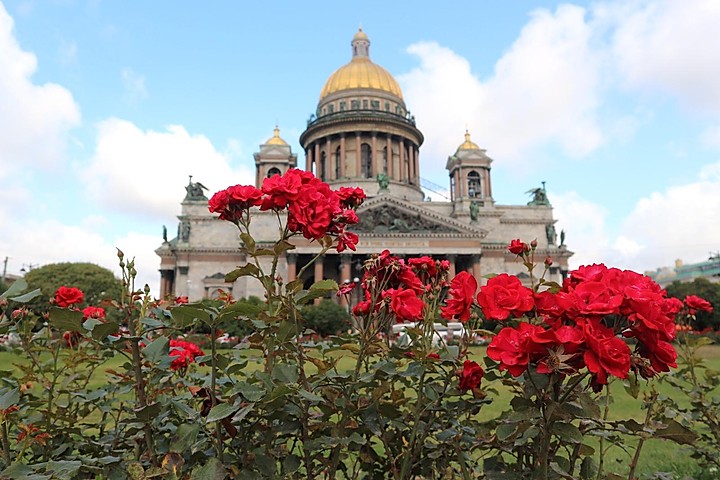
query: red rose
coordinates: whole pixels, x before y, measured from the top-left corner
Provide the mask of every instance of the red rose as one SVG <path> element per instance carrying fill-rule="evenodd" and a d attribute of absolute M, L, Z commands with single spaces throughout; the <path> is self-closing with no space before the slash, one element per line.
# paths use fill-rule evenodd
<path fill-rule="evenodd" d="M 187 304 L 189 301 L 187 296 L 178 296 L 180 297 L 176 297 L 175 302 L 177 304 Z"/>
<path fill-rule="evenodd" d="M 422 275 L 426 277 L 433 278 L 437 275 L 437 266 L 436 261 L 432 258 L 428 256 L 423 256 L 421 257 L 416 257 L 408 259 L 408 264 L 418 275 Z"/>
<path fill-rule="evenodd" d="M 257 206 L 261 204 L 263 195 L 262 191 L 251 185 L 236 185 L 226 188 L 230 198 L 230 205 L 238 209 L 246 209 L 252 206 Z"/>
<path fill-rule="evenodd" d="M 529 311 L 534 307 L 533 294 L 529 288 L 523 286 L 517 277 L 506 274 L 502 274 L 490 279 L 477 296 L 477 300 L 486 318 L 492 320 L 506 320 L 511 314 L 518 317 Z"/>
<path fill-rule="evenodd" d="M 601 324 L 599 320 L 589 319 L 582 323 L 588 348 L 584 354 L 584 360 L 596 384 L 603 385 L 607 384 L 608 373 L 622 379 L 627 379 L 631 363 L 631 353 L 627 344 L 621 339 L 615 336 L 613 330 Z"/>
<path fill-rule="evenodd" d="M 462 371 L 460 372 L 459 389 L 463 391 L 471 390 L 479 387 L 484 374 L 482 367 L 474 361 L 465 360 Z"/>
<path fill-rule="evenodd" d="M 412 289 L 391 289 L 383 292 L 383 297 L 390 296 L 391 299 L 390 304 L 391 309 L 395 314 L 399 321 L 416 321 L 422 319 L 423 309 L 425 305 L 423 301 L 417 296 Z"/>
<path fill-rule="evenodd" d="M 434 352 L 427 354 L 426 358 L 429 359 L 436 360 L 440 360 L 440 357 L 438 353 Z"/>
<path fill-rule="evenodd" d="M 170 365 L 172 370 L 186 369 L 190 363 L 194 362 L 196 357 L 204 355 L 204 353 L 196 344 L 178 339 L 172 339 L 170 342 L 170 350 L 169 355 L 175 357 Z"/>
<path fill-rule="evenodd" d="M 530 252 L 530 247 L 519 239 L 513 239 L 507 249 L 512 253 L 516 255 L 520 255 L 525 252 Z"/>
<path fill-rule="evenodd" d="M 337 194 L 344 208 L 357 208 L 362 204 L 366 197 L 365 192 L 360 188 L 341 187 L 337 192 Z"/>
<path fill-rule="evenodd" d="M 63 333 L 63 338 L 67 347 L 70 348 L 76 348 L 79 344 L 82 339 L 82 335 L 76 331 L 67 331 Z"/>
<path fill-rule="evenodd" d="M 529 338 L 544 331 L 541 326 L 536 326 L 523 322 L 519 324 L 517 329 L 510 327 L 505 327 L 493 338 L 487 349 L 487 355 L 492 359 L 500 363 L 499 370 L 507 370 L 512 375 L 516 377 L 524 373 L 527 368 L 530 361 L 531 351 L 529 343 Z"/>
<path fill-rule="evenodd" d="M 356 251 L 356 245 L 359 241 L 358 235 L 352 232 L 344 231 L 337 236 L 338 242 L 336 248 L 337 252 L 341 252 L 348 248 L 351 250 Z"/>
<path fill-rule="evenodd" d="M 456 316 L 462 322 L 466 322 L 470 317 L 470 308 L 474 301 L 475 294 L 477 290 L 477 281 L 472 275 L 465 271 L 458 273 L 451 282 L 449 293 L 450 298 L 446 301 L 446 306 L 441 307 L 441 317 L 448 320 L 453 320 Z"/>
<path fill-rule="evenodd" d="M 84 319 L 92 318 L 97 319 L 105 319 L 105 310 L 101 307 L 97 307 L 89 306 L 82 310 Z"/>
<path fill-rule="evenodd" d="M 261 206 L 261 210 L 276 209 L 282 209 L 299 196 L 303 181 L 299 170 L 294 169 L 290 169 L 283 176 L 275 175 L 264 179 L 262 186 L 262 192 L 267 195 L 263 201 Z"/>
<path fill-rule="evenodd" d="M 56 305 L 62 308 L 66 308 L 71 305 L 83 303 L 84 299 L 84 295 L 82 291 L 75 287 L 71 287 L 61 286 L 55 293 L 54 302 L 55 300 Z"/>
<path fill-rule="evenodd" d="M 690 295 L 685 297 L 684 303 L 688 308 L 691 315 L 694 314 L 698 310 L 708 312 L 713 312 L 713 306 L 706 300 L 701 298 L 694 295 Z"/>

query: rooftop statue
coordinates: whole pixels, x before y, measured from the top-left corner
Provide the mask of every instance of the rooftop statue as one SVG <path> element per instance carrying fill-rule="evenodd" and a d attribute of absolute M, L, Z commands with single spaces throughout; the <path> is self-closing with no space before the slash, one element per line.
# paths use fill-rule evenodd
<path fill-rule="evenodd" d="M 529 206 L 551 206 L 548 199 L 544 181 L 540 183 L 542 183 L 542 187 L 532 189 L 525 192 L 532 195 L 533 197 L 531 201 L 526 204 Z"/>
<path fill-rule="evenodd" d="M 192 182 L 192 175 L 189 175 L 189 184 L 185 187 L 187 192 L 184 200 L 208 200 L 203 191 L 208 189 L 199 182 Z"/>

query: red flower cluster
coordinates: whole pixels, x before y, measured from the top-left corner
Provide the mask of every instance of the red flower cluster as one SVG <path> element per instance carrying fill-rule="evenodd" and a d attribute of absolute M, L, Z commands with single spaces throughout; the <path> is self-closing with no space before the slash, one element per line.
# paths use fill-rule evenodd
<path fill-rule="evenodd" d="M 176 339 L 172 339 L 170 342 L 170 350 L 169 355 L 175 357 L 171 364 L 171 370 L 186 370 L 190 363 L 193 363 L 196 357 L 204 355 L 204 353 L 196 344 L 182 340 Z"/>
<path fill-rule="evenodd" d="M 689 295 L 685 297 L 684 303 L 687 308 L 690 315 L 694 315 L 698 311 L 704 311 L 710 313 L 713 311 L 713 306 L 706 300 L 701 298 L 694 295 Z"/>
<path fill-rule="evenodd" d="M 341 252 L 348 248 L 354 251 L 359 236 L 346 230 L 346 226 L 358 223 L 358 218 L 354 211 L 366 199 L 362 189 L 342 187 L 337 191 L 330 189 L 329 185 L 315 177 L 311 172 L 294 169 L 290 169 L 283 175 L 275 175 L 265 179 L 261 189 L 250 186 L 236 185 L 215 193 L 209 201 L 209 212 L 220 213 L 220 219 L 227 220 L 237 224 L 244 219 L 252 206 L 260 206 L 261 210 L 287 210 L 287 227 L 290 232 L 302 234 L 306 239 L 319 240 L 328 235 L 337 237 L 337 251 Z"/>
<path fill-rule="evenodd" d="M 82 310 L 84 319 L 92 318 L 95 319 L 105 319 L 105 310 L 101 307 L 88 306 Z"/>
<path fill-rule="evenodd" d="M 446 306 L 441 307 L 441 317 L 447 320 L 452 320 L 457 317 L 461 322 L 466 322 L 470 317 L 470 311 L 478 284 L 476 279 L 466 271 L 462 271 L 451 281 L 449 293 L 450 298 L 446 301 Z"/>
<path fill-rule="evenodd" d="M 625 271 L 600 265 L 590 265 L 571 272 L 562 289 L 555 294 L 548 292 L 528 295 L 517 282 L 510 292 L 503 291 L 501 296 L 494 285 L 489 294 L 481 292 L 478 301 L 487 317 L 497 319 L 534 310 L 543 318 L 543 325 L 533 325 L 524 322 L 515 327 L 504 327 L 490 344 L 487 351 L 489 357 L 500 362 L 500 369 L 507 370 L 514 376 L 521 375 L 531 363 L 542 373 L 560 372 L 574 373 L 586 366 L 592 375 L 595 386 L 606 384 L 610 375 L 626 379 L 631 368 L 647 378 L 676 365 L 676 353 L 670 342 L 675 336 L 674 317 L 682 306 L 676 299 L 666 297 L 666 293 L 650 278 L 631 271 Z M 637 339 L 637 343 L 634 354 L 620 336 Z M 507 290 L 511 282 L 505 278 L 500 284 Z M 484 295 L 495 301 L 482 300 Z"/>
<path fill-rule="evenodd" d="M 62 286 L 55 292 L 54 301 L 56 305 L 62 308 L 66 308 L 72 305 L 79 304 L 84 301 L 84 295 L 82 291 L 75 287 L 70 287 Z"/>
<path fill-rule="evenodd" d="M 405 260 L 391 255 L 388 250 L 384 250 L 381 254 L 373 257 L 366 263 L 362 284 L 364 295 L 364 300 L 358 303 L 353 310 L 354 314 L 360 316 L 380 311 L 384 308 L 395 317 L 397 322 L 412 321 L 417 321 L 423 318 L 426 302 L 423 295 L 433 292 L 445 283 L 445 279 L 449 268 L 449 262 L 436 260 L 426 256 Z M 377 298 L 373 297 L 372 291 L 380 292 Z"/>
<path fill-rule="evenodd" d="M 519 317 L 528 312 L 534 307 L 532 292 L 529 288 L 523 286 L 517 277 L 506 274 L 501 274 L 490 279 L 485 286 L 481 288 L 477 298 L 478 303 L 482 309 L 487 319 L 496 320 L 505 320 L 511 315 Z"/>

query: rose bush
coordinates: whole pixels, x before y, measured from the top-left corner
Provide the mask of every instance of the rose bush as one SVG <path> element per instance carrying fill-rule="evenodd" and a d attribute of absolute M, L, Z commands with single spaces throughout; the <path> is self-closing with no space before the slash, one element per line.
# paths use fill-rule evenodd
<path fill-rule="evenodd" d="M 122 312 L 121 321 L 105 318 L 102 305 L 81 309 L 82 292 L 63 287 L 44 317 L 20 306 L 38 293 L 23 294 L 20 281 L 0 298 L 13 309 L 0 326 L 21 338 L 19 352 L 28 360 L 6 376 L 0 388 L 0 434 L 3 467 L 0 476 L 7 478 L 211 479 L 238 478 L 503 478 L 618 478 L 603 461 L 609 444 L 626 444 L 629 436 L 639 437 L 627 478 L 632 478 L 647 433 L 681 443 L 696 442 L 690 412 L 675 407 L 676 419 L 661 418 L 660 399 L 650 396 L 645 421 L 608 419 L 610 387 L 620 382 L 637 395 L 639 379 L 653 380 L 677 366 L 675 317 L 708 308 L 700 299 L 674 300 L 646 276 L 601 265 L 584 266 L 570 273 L 562 285 L 544 280 L 553 259 L 535 264 L 536 242 L 512 241 L 508 248 L 529 271 L 529 283 L 507 273 L 490 277 L 484 285 L 466 271 L 449 278 L 449 262 L 427 256 L 401 258 L 386 250 L 367 258 L 359 284 L 339 285 L 323 279 L 305 288 L 301 277 L 327 251 L 354 250 L 360 239 L 349 228 L 358 222 L 357 209 L 366 197 L 360 188 L 333 189 L 307 172 L 293 170 L 265 179 L 261 187 L 234 185 L 212 195 L 207 208 L 237 226 L 247 262 L 225 276 L 230 283 L 244 276 L 265 288 L 264 302 L 235 302 L 230 295 L 190 303 L 186 297 L 158 301 L 134 285 L 135 264 L 118 251 L 124 289 L 122 299 L 111 306 Z M 334 294 L 350 302 L 354 297 L 352 332 L 306 343 L 305 305 Z M 317 243 L 317 255 L 290 280 L 282 278 L 278 264 L 298 240 Z M 248 354 L 218 350 L 221 327 L 235 322 L 248 332 Z M 276 240 L 259 242 L 252 235 L 253 211 L 275 211 L 280 234 Z M 447 345 L 436 333 L 437 323 L 461 321 L 465 330 L 457 345 Z M 481 363 L 471 346 L 477 334 L 492 338 Z M 179 336 L 198 329 L 210 333 L 203 349 Z M 410 342 L 394 343 L 393 326 L 402 323 Z M 708 462 L 716 461 L 709 440 L 697 448 Z M 489 415 L 481 410 L 492 401 L 502 405 L 503 414 Z M 712 433 L 718 424 L 708 407 L 702 417 Z"/>

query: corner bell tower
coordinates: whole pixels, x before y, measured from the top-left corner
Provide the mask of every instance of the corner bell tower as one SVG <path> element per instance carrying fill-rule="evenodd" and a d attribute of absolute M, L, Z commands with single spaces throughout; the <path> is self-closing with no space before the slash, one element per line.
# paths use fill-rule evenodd
<path fill-rule="evenodd" d="M 492 197 L 491 170 L 492 159 L 486 155 L 486 151 L 470 140 L 470 133 L 466 129 L 465 136 L 465 141 L 459 146 L 454 155 L 449 156 L 446 167 L 449 172 L 451 201 L 453 202 L 453 217 L 470 215 L 470 207 L 474 202 L 477 207 L 494 207 L 494 201 Z"/>
<path fill-rule="evenodd" d="M 290 145 L 279 136 L 279 129 L 276 125 L 273 136 L 260 146 L 260 151 L 254 154 L 256 169 L 256 177 L 255 184 L 257 188 L 261 187 L 264 179 L 273 175 L 278 174 L 283 175 L 289 168 L 295 168 L 297 164 L 297 155 L 292 153 Z"/>

